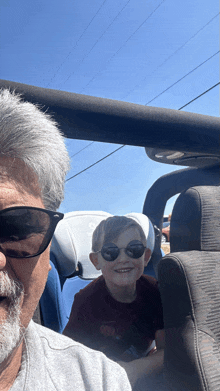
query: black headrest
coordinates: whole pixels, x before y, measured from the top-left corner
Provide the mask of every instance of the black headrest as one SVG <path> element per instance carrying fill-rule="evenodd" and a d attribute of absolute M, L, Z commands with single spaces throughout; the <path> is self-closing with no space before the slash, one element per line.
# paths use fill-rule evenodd
<path fill-rule="evenodd" d="M 220 251 L 220 188 L 216 186 L 199 186 L 195 187 L 192 187 L 180 194 L 175 204 L 173 209 L 170 227 L 170 242 L 171 252 L 190 251 L 194 250 L 203 251 Z"/>

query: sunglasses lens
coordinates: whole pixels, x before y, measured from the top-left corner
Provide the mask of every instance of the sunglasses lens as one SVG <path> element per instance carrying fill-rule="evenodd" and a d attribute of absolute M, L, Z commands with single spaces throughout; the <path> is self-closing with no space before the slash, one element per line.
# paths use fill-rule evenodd
<path fill-rule="evenodd" d="M 42 248 L 48 240 L 48 231 L 50 227 L 50 216 L 44 212 L 39 210 L 24 208 L 3 211 L 0 215 L 0 246 L 5 255 L 11 257 L 20 258 L 31 257 L 41 252 Z"/>
<path fill-rule="evenodd" d="M 135 240 L 133 241 L 132 241 L 127 245 L 126 250 L 125 249 L 127 255 L 132 258 L 137 259 L 141 257 L 144 254 L 145 248 L 141 241 Z"/>
<path fill-rule="evenodd" d="M 115 244 L 111 243 L 110 244 L 104 245 L 101 250 L 101 254 L 103 258 L 107 261 L 114 261 L 118 256 L 120 251 L 118 247 Z"/>

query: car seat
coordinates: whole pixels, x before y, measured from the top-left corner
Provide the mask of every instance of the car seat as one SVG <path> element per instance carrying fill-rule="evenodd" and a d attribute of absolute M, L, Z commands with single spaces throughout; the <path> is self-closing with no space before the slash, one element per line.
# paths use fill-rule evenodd
<path fill-rule="evenodd" d="M 220 188 L 216 186 L 200 186 L 190 188 L 179 195 L 175 204 L 172 215 L 170 229 L 170 239 L 171 253 L 163 258 L 158 264 L 158 277 L 164 313 L 165 337 L 164 372 L 164 377 L 170 390 L 175 391 L 220 391 L 220 385 Z"/>
<path fill-rule="evenodd" d="M 49 271 L 47 280 L 45 288 L 40 300 L 40 305 L 35 312 L 34 318 L 33 319 L 39 323 L 57 332 L 61 333 L 66 325 L 67 320 L 67 316 L 64 304 L 63 297 L 61 289 L 60 277 L 56 268 L 52 261 L 50 259 L 51 270 Z M 36 319 L 36 314 L 38 314 L 38 319 Z"/>

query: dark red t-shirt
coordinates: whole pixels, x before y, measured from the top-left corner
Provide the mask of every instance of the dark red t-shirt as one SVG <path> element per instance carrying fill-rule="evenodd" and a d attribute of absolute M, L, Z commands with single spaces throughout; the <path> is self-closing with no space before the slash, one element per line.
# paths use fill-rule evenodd
<path fill-rule="evenodd" d="M 163 329 L 163 319 L 162 306 L 157 281 L 152 277 L 143 275 L 137 282 L 137 298 L 131 303 L 122 303 L 115 300 L 109 293 L 106 287 L 103 276 L 101 276 L 89 284 L 83 289 L 78 292 L 75 296 L 69 321 L 65 329 L 72 338 L 96 350 L 101 351 L 113 360 L 123 360 L 125 356 L 134 359 L 142 357 L 155 338 L 155 332 L 159 329 Z"/>

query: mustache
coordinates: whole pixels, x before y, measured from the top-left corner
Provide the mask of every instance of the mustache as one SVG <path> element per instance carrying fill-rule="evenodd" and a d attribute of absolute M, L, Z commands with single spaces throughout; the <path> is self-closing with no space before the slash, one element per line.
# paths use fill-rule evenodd
<path fill-rule="evenodd" d="M 13 279 L 9 277 L 8 272 L 4 271 L 2 271 L 0 275 L 0 296 L 4 296 L 8 298 L 12 302 L 16 302 L 21 296 L 24 292 L 24 287 L 22 283 L 20 281 L 16 280 Z"/>

